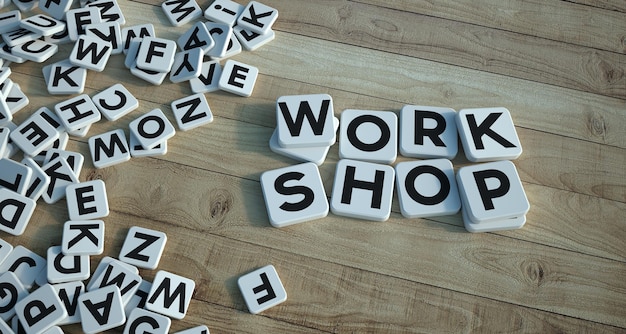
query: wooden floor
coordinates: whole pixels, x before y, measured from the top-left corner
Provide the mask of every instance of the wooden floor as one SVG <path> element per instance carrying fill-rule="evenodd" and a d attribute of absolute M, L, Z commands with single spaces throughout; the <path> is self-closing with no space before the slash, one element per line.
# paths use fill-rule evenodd
<path fill-rule="evenodd" d="M 93 169 L 85 138 L 72 138 L 67 149 L 79 151 L 88 158 L 79 180 L 104 179 L 112 212 L 106 219 L 106 255 L 117 257 L 128 228 L 135 225 L 167 232 L 168 240 L 159 268 L 192 278 L 197 285 L 187 317 L 173 321 L 172 332 L 205 323 L 213 333 L 271 333 L 538 332 L 596 333 L 626 332 L 626 4 L 625 0 L 456 0 L 452 1 L 366 0 L 338 1 L 263 0 L 279 10 L 275 40 L 257 51 L 238 54 L 235 59 L 258 67 L 261 71 L 252 96 L 245 98 L 221 92 L 205 94 L 216 118 L 212 124 L 186 132 L 179 131 L 168 143 L 168 154 L 159 158 L 133 158 L 129 162 L 103 169 Z M 406 219 L 400 215 L 396 197 L 391 218 L 383 223 L 344 218 L 331 214 L 327 218 L 277 230 L 269 224 L 259 181 L 261 172 L 298 163 L 269 151 L 268 142 L 275 125 L 275 101 L 281 95 L 324 93 L 332 95 L 337 117 L 345 108 L 398 111 L 407 103 L 455 108 L 502 106 L 510 110 L 525 152 L 515 162 L 531 205 L 523 230 L 472 235 L 464 230 L 460 215 L 427 219 Z M 173 121 L 169 102 L 192 93 L 187 84 L 151 85 L 131 75 L 123 65 L 122 56 L 113 56 L 103 73 L 89 72 L 86 93 L 92 95 L 120 81 L 140 100 L 140 109 L 115 122 L 102 121 L 93 126 L 88 136 L 119 128 L 128 132 L 128 123 L 141 114 L 160 107 Z M 249 314 L 235 282 L 240 275 L 267 264 L 275 265 L 288 293 L 288 301 L 259 315 Z M 60 243 L 62 223 L 68 219 L 65 200 L 51 206 L 40 201 L 25 234 L 17 238 L 2 233 L 1 238 L 44 255 L 47 248 Z M 40 106 L 52 107 L 69 96 L 48 96 L 39 63 L 11 64 L 12 78 L 28 95 L 31 104 L 14 116 L 19 124 Z M 175 39 L 191 25 L 173 28 L 162 13 L 159 0 L 119 0 L 128 24 L 153 23 L 159 37 Z M 338 152 L 336 144 L 320 169 L 326 190 L 330 194 Z M 47 63 L 67 58 L 71 45 L 67 45 Z M 468 164 L 462 153 L 453 162 L 456 168 Z M 142 270 L 141 275 L 151 281 L 156 271 Z M 67 334 L 81 332 L 79 325 L 64 328 Z M 203 0 L 198 3 L 205 10 L 211 1 Z M 93 267 L 101 257 L 91 257 Z"/>

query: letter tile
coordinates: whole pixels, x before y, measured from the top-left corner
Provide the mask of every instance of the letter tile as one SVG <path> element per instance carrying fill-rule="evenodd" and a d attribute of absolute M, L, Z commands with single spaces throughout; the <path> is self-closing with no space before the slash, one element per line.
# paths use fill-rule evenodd
<path fill-rule="evenodd" d="M 146 304 L 146 309 L 168 316 L 175 319 L 183 319 L 187 312 L 195 287 L 195 281 L 166 271 L 161 270 L 156 273 Z"/>
<path fill-rule="evenodd" d="M 246 97 L 251 96 L 259 71 L 256 67 L 232 60 L 228 60 L 225 64 L 218 84 L 220 89 L 234 94 Z"/>
<path fill-rule="evenodd" d="M 457 126 L 461 140 L 467 159 L 473 162 L 482 162 L 502 160 L 513 160 L 520 156 L 522 152 L 522 148 L 509 111 L 507 108 L 486 108 L 466 109 L 460 110 L 457 116 Z"/>
<path fill-rule="evenodd" d="M 311 147 L 330 146 L 334 144 L 336 139 L 336 134 L 333 123 L 334 113 L 333 104 L 331 96 L 326 94 L 312 94 L 310 95 L 302 95 L 282 96 L 277 99 L 276 112 L 278 139 L 279 145 L 286 148 L 294 148 Z"/>
<path fill-rule="evenodd" d="M 49 283 L 53 284 L 70 282 L 75 281 L 80 281 L 88 279 L 90 275 L 90 263 L 88 255 L 63 255 L 61 246 L 53 246 L 47 249 L 47 279 Z"/>
<path fill-rule="evenodd" d="M 66 187 L 66 198 L 70 220 L 88 220 L 102 218 L 109 215 L 109 208 L 106 189 L 104 181 L 100 180 L 93 180 L 89 181 L 83 182 L 77 184 L 73 184 Z"/>
<path fill-rule="evenodd" d="M 202 10 L 195 0 L 169 0 L 163 2 L 161 6 L 165 14 L 173 25 L 177 27 L 184 25 L 201 17 L 203 14 Z"/>
<path fill-rule="evenodd" d="M 46 330 L 55 325 L 67 316 L 67 312 L 56 292 L 50 284 L 46 284 L 28 295 L 17 303 L 15 307 L 16 311 L 16 315 L 27 333 L 32 333 L 37 334 L 42 333 Z"/>
<path fill-rule="evenodd" d="M 376 221 L 385 221 L 390 217 L 395 174 L 393 167 L 386 165 L 368 162 L 346 159 L 342 159 L 337 164 L 331 199 L 331 211 L 337 215 Z"/>
<path fill-rule="evenodd" d="M 126 320 L 120 289 L 115 285 L 110 285 L 102 288 L 81 294 L 78 301 L 82 327 L 84 333 L 91 334 L 105 331 L 123 325 Z"/>
<path fill-rule="evenodd" d="M 108 120 L 113 121 L 117 120 L 139 107 L 139 102 L 123 85 L 118 83 L 98 93 L 92 97 L 92 100 L 96 106 L 100 111 Z"/>
<path fill-rule="evenodd" d="M 430 159 L 429 160 L 413 161 L 408 161 L 397 163 L 395 167 L 396 173 L 396 186 L 402 215 L 407 218 L 415 218 L 450 215 L 455 214 L 461 209 L 461 202 L 452 164 L 448 159 Z"/>
<path fill-rule="evenodd" d="M 207 100 L 203 93 L 199 93 L 177 100 L 171 102 L 171 107 L 180 130 L 185 131 L 213 122 L 213 116 Z"/>
<path fill-rule="evenodd" d="M 99 255 L 103 253 L 104 249 L 104 236 L 105 226 L 103 220 L 88 220 L 84 221 L 67 221 L 64 225 L 61 245 L 63 254 L 68 255 Z"/>
<path fill-rule="evenodd" d="M 341 115 L 341 121 L 339 145 L 339 155 L 341 159 L 353 159 L 379 163 L 383 163 L 390 164 L 394 162 L 397 156 L 397 118 L 396 114 L 392 112 L 360 110 L 349 109 L 343 111 Z"/>
<path fill-rule="evenodd" d="M 214 22 L 218 22 L 226 24 L 230 26 L 234 26 L 239 16 L 244 11 L 244 6 L 230 0 L 215 0 L 204 12 L 204 17 L 209 20 Z"/>
<path fill-rule="evenodd" d="M 515 166 L 512 162 L 507 160 L 467 166 L 460 168 L 457 174 L 457 180 L 463 205 L 463 218 L 466 229 L 471 232 L 484 232 L 515 229 L 521 228 L 525 222 L 525 215 L 529 210 L 530 206 Z"/>
<path fill-rule="evenodd" d="M 125 133 L 123 129 L 117 129 L 98 135 L 90 137 L 88 141 L 94 167 L 99 168 L 103 168 L 118 164 L 130 160 L 131 157 Z"/>
<path fill-rule="evenodd" d="M 314 163 L 305 163 L 264 172 L 261 176 L 261 184 L 263 192 L 270 223 L 275 227 L 282 227 L 326 217 L 329 211 L 329 206 L 324 188 L 318 168 Z"/>
<path fill-rule="evenodd" d="M 35 281 L 40 272 L 46 268 L 46 259 L 40 256 L 28 249 L 20 245 L 14 247 L 14 249 L 0 266 L 0 273 L 11 272 L 15 274 L 26 289 L 29 290 L 32 288 Z"/>
<path fill-rule="evenodd" d="M 136 119 L 129 124 L 130 131 L 145 149 L 151 149 L 175 135 L 175 129 L 160 109 L 155 109 Z"/>
<path fill-rule="evenodd" d="M 159 231 L 133 226 L 128 233 L 118 257 L 120 261 L 133 265 L 139 268 L 152 269 L 156 269 L 164 250 L 167 239 L 166 234 Z"/>
<path fill-rule="evenodd" d="M 250 1 L 237 21 L 237 25 L 254 32 L 261 34 L 267 33 L 271 28 L 278 16 L 278 11 L 273 8 L 256 1 Z"/>
<path fill-rule="evenodd" d="M 0 188 L 0 230 L 13 235 L 22 235 L 36 207 L 36 202 L 29 198 L 4 188 Z"/>
<path fill-rule="evenodd" d="M 270 265 L 260 268 L 238 278 L 238 285 L 250 313 L 257 314 L 277 305 L 287 300 L 287 294 L 274 266 Z"/>

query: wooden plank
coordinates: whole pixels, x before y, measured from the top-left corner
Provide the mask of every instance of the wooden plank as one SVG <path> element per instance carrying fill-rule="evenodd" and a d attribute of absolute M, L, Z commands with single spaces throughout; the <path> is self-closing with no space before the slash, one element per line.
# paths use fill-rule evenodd
<path fill-rule="evenodd" d="M 281 9 L 281 20 L 277 30 L 364 47 L 500 74 L 619 98 L 626 98 L 626 76 L 624 70 L 626 55 L 579 46 L 486 27 L 419 14 L 399 11 L 366 4 L 357 4 L 346 1 L 316 2 L 306 1 L 277 1 L 274 5 Z M 303 11 L 316 15 L 302 15 Z"/>
<path fill-rule="evenodd" d="M 115 208 L 107 219 L 107 247 L 104 255 L 117 256 L 129 226 L 136 225 L 167 232 L 168 242 L 158 269 L 171 271 L 194 279 L 197 286 L 188 316 L 181 321 L 173 321 L 173 330 L 206 323 L 211 330 L 218 330 L 244 332 L 288 332 L 292 333 L 319 332 L 343 333 L 368 331 L 383 332 L 458 332 L 490 330 L 501 332 L 516 330 L 525 331 L 568 331 L 579 330 L 609 332 L 620 332 L 619 328 L 508 303 L 448 290 L 370 271 L 319 260 L 306 256 L 217 235 L 200 226 L 172 224 L 165 220 L 145 219 L 132 214 L 120 213 Z M 236 279 L 242 274 L 269 263 L 275 265 L 288 292 L 288 301 L 257 316 L 248 314 L 236 284 Z M 40 252 L 45 250 L 42 245 L 60 240 L 60 226 L 65 214 L 63 205 L 54 205 L 52 210 L 37 210 L 29 229 L 44 233 L 29 234 L 18 240 L 27 245 L 34 245 L 33 250 Z M 286 234 L 277 229 L 266 227 L 253 233 L 280 234 L 284 238 L 291 238 L 290 233 Z M 142 270 L 141 276 L 149 280 L 153 278 L 154 271 Z M 80 332 L 75 325 L 64 332 Z M 233 223 L 228 217 L 223 223 L 225 227 Z M 240 211 L 241 206 L 233 206 L 231 210 Z M 134 167 L 146 168 L 147 164 L 142 163 Z M 91 259 L 96 263 L 98 256 Z"/>
<path fill-rule="evenodd" d="M 620 53 L 626 52 L 626 39 L 624 33 L 626 29 L 626 23 L 623 17 L 623 13 L 587 6 L 566 1 L 543 1 L 539 0 L 523 1 L 508 1 L 504 8 L 501 2 L 490 0 L 473 1 L 467 0 L 452 2 L 441 2 L 402 0 L 383 1 L 377 0 L 355 0 L 356 2 L 374 4 L 378 6 L 454 20 L 538 37 Z"/>
<path fill-rule="evenodd" d="M 626 327 L 624 312 L 625 301 L 614 296 L 626 292 L 626 284 L 621 278 L 626 272 L 626 264 L 620 262 L 581 254 L 491 234 L 473 235 L 459 227 L 426 221 L 417 224 L 394 213 L 388 223 L 376 223 L 342 218 L 332 215 L 319 221 L 279 230 L 269 227 L 260 188 L 257 182 L 154 159 L 134 159 L 127 163 L 101 170 L 85 166 L 83 175 L 88 179 L 101 178 L 106 182 L 109 193 L 109 203 L 116 211 L 153 221 L 171 225 L 178 235 L 188 228 L 195 233 L 208 233 L 339 264 L 438 287 L 615 326 Z M 85 152 L 85 144 L 79 143 L 78 151 Z M 172 197 L 168 194 L 186 194 Z"/>

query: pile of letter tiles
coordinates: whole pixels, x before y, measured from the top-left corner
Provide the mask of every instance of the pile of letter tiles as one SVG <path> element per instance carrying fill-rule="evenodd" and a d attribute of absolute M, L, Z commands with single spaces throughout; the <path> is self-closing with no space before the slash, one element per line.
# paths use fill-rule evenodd
<path fill-rule="evenodd" d="M 261 182 L 270 223 L 277 228 L 326 217 L 330 211 L 337 215 L 384 222 L 390 215 L 395 182 L 402 216 L 409 218 L 415 218 L 451 215 L 461 211 L 465 228 L 471 232 L 482 232 L 517 229 L 524 225 L 529 204 L 515 166 L 510 160 L 520 157 L 522 150 L 509 110 L 503 107 L 463 109 L 458 112 L 450 108 L 408 105 L 401 109 L 399 119 L 395 112 L 350 109 L 342 111 L 339 122 L 333 115 L 333 99 L 325 94 L 281 96 L 276 105 L 277 127 L 269 142 L 270 149 L 303 163 L 269 171 L 261 174 Z M 336 128 L 339 127 L 339 156 L 329 205 L 318 168 L 324 161 L 329 148 L 335 142 Z M 457 154 L 459 138 L 468 161 L 480 163 L 459 168 L 456 175 L 451 161 Z M 392 165 L 396 160 L 399 150 L 401 155 L 410 159 Z"/>
<path fill-rule="evenodd" d="M 79 177 L 84 161 L 80 153 L 65 150 L 70 136 L 88 137 L 88 143 L 94 168 L 103 168 L 127 161 L 132 157 L 166 155 L 167 140 L 175 135 L 175 128 L 160 109 L 149 111 L 130 122 L 128 132 L 118 129 L 99 134 L 89 134 L 90 126 L 104 118 L 114 122 L 140 107 L 138 100 L 121 82 L 90 96 L 83 93 L 89 71 L 103 72 L 111 56 L 120 55 L 131 74 L 153 85 L 161 85 L 167 76 L 172 83 L 188 83 L 194 94 L 171 102 L 171 106 L 178 128 L 185 131 L 213 122 L 213 117 L 205 93 L 220 90 L 246 97 L 251 95 L 259 72 L 256 67 L 229 59 L 243 50 L 253 51 L 275 39 L 272 27 L 278 16 L 278 10 L 253 0 L 244 6 L 229 0 L 215 0 L 204 12 L 194 0 L 170 0 L 162 3 L 162 10 L 173 25 L 191 27 L 175 41 L 157 37 L 153 24 L 128 26 L 117 0 L 12 0 L 18 9 L 0 13 L 0 193 L 0 232 L 18 236 L 23 234 L 39 200 L 51 204 L 66 198 L 69 220 L 64 224 L 60 245 L 50 247 L 43 257 L 20 245 L 13 246 L 0 238 L 0 283 L 3 293 L 0 297 L 0 333 L 64 333 L 60 326 L 79 323 L 86 334 L 123 326 L 125 333 L 133 333 L 140 328 L 149 328 L 152 333 L 168 333 L 172 319 L 182 319 L 186 315 L 195 287 L 194 280 L 163 270 L 157 270 L 152 283 L 141 278 L 139 269 L 156 270 L 165 248 L 167 237 L 164 233 L 136 226 L 130 228 L 117 258 L 104 256 L 92 274 L 89 257 L 104 254 L 105 219 L 109 214 L 106 186 L 102 180 L 80 182 Z M 43 63 L 59 51 L 58 44 L 73 43 L 68 59 L 42 66 L 44 81 L 49 94 L 73 96 L 49 109 L 45 107 L 38 108 L 21 124 L 13 123 L 13 115 L 29 104 L 28 98 L 10 77 L 10 64 L 28 61 Z M 241 276 L 238 283 L 249 311 L 255 314 L 286 300 L 286 293 L 273 265 L 268 265 Z M 209 334 L 207 326 L 202 325 L 179 332 L 186 334 Z M 11 0 L 0 0 L 0 8 L 10 5 Z"/>

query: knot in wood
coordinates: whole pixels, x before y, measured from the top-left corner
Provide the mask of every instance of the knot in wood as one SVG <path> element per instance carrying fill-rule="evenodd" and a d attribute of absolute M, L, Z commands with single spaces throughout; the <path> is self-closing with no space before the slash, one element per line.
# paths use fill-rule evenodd
<path fill-rule="evenodd" d="M 606 134 L 607 128 L 604 118 L 601 113 L 594 111 L 588 114 L 587 126 L 590 132 L 593 136 L 600 137 L 604 138 Z"/>
<path fill-rule="evenodd" d="M 541 286 L 544 281 L 546 274 L 545 265 L 538 260 L 526 260 L 522 262 L 522 271 L 530 281 L 536 284 L 537 286 Z"/>
<path fill-rule="evenodd" d="M 227 190 L 219 189 L 214 191 L 211 197 L 209 205 L 211 210 L 209 212 L 212 219 L 219 219 L 223 217 L 231 210 L 233 201 L 232 196 Z"/>
<path fill-rule="evenodd" d="M 86 180 L 88 181 L 97 180 L 103 180 L 103 175 L 101 174 L 99 169 L 92 169 L 91 171 L 90 169 L 86 176 Z"/>

